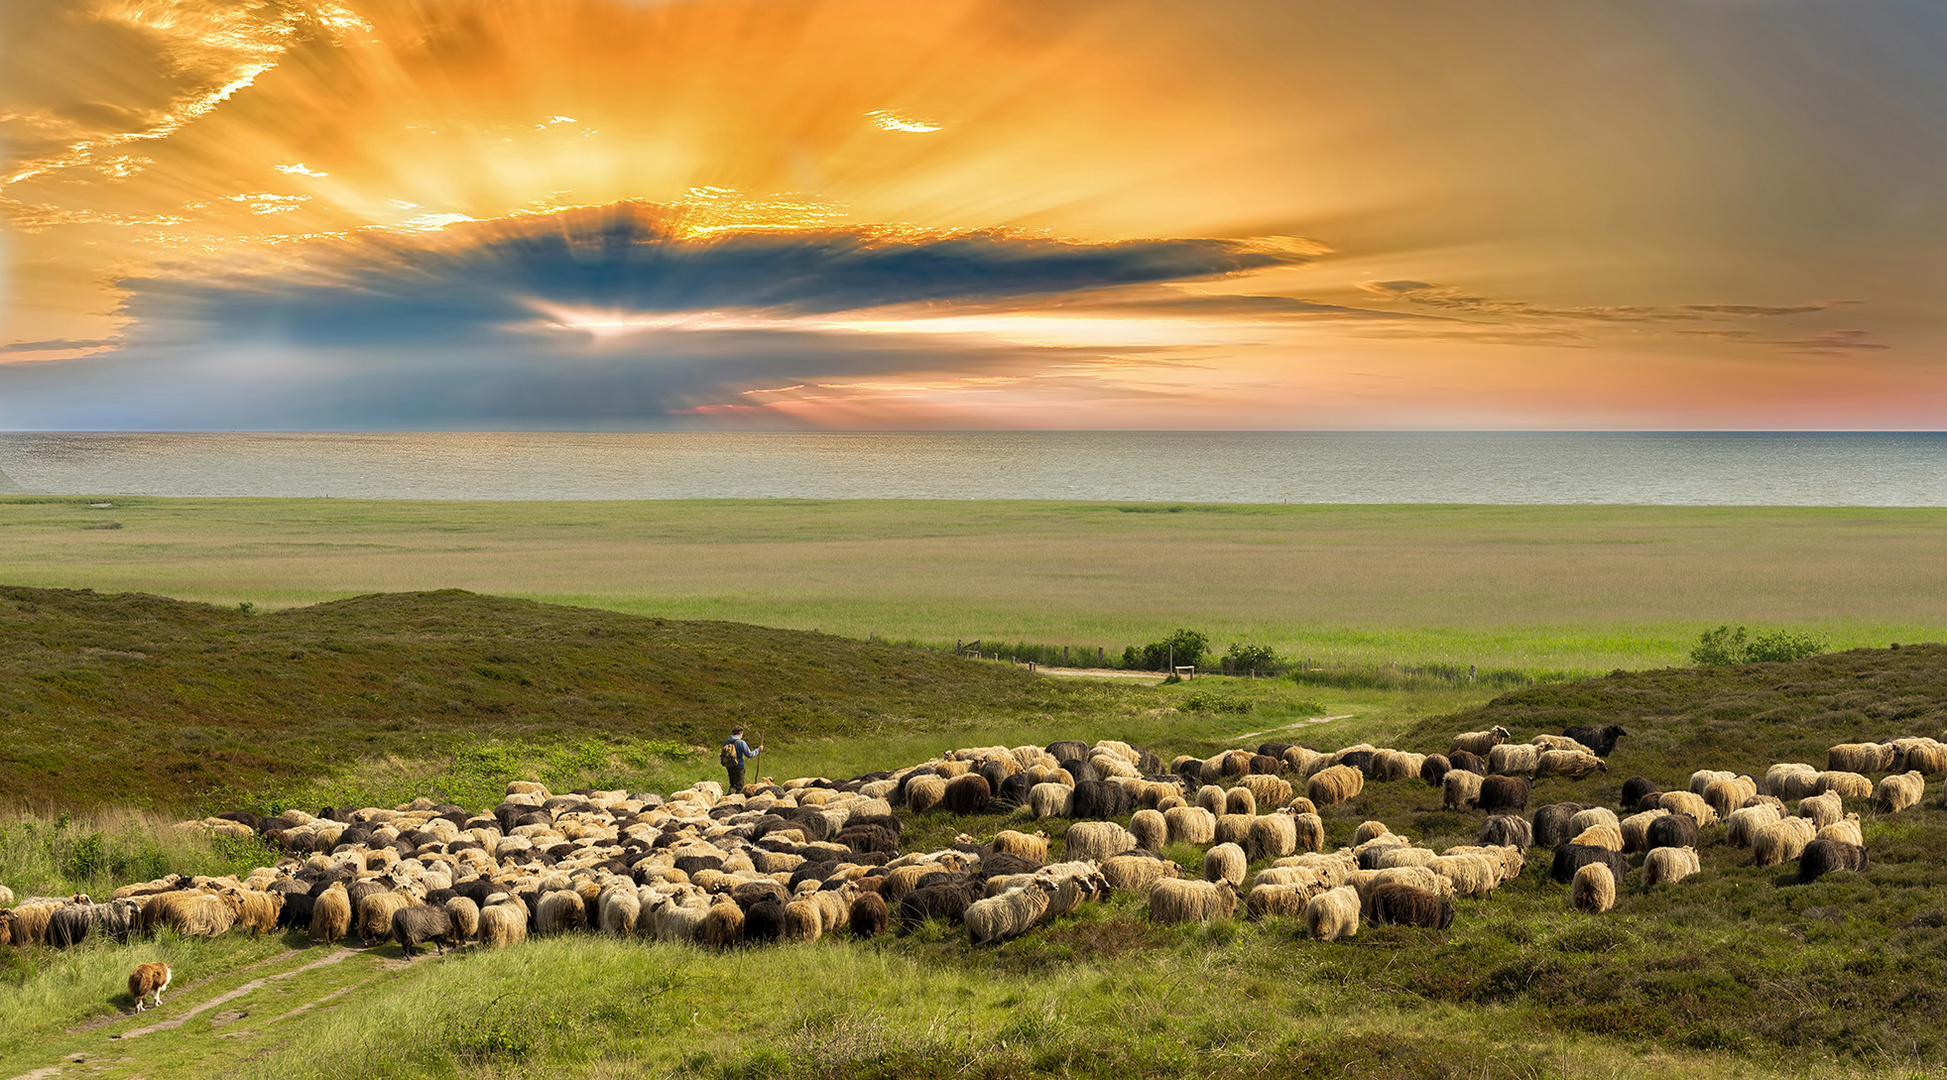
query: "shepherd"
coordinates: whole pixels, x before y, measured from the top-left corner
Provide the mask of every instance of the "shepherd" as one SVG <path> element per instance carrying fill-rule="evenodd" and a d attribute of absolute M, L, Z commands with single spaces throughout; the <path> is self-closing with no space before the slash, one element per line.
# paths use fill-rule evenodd
<path fill-rule="evenodd" d="M 760 755 L 764 749 L 761 744 L 754 750 L 744 741 L 744 727 L 738 726 L 732 729 L 729 739 L 724 743 L 720 753 L 720 764 L 727 769 L 728 781 L 727 791 L 733 793 L 742 791 L 745 780 L 745 762 Z"/>

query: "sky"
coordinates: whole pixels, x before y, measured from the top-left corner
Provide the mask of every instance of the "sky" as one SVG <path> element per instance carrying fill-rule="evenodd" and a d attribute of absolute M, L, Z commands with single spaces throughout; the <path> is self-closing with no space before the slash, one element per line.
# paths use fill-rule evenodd
<path fill-rule="evenodd" d="M 1940 429 L 1947 412 L 1947 5 L 1924 0 L 646 0 L 7 0 L 0 4 L 0 430 L 1265 429 Z"/>

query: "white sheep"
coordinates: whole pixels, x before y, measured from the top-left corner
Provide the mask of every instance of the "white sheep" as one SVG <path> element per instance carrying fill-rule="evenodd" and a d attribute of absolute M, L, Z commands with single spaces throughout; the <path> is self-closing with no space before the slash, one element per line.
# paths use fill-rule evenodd
<path fill-rule="evenodd" d="M 1652 888 L 1659 884 L 1674 882 L 1699 872 L 1701 868 L 1698 854 L 1693 848 L 1661 847 L 1652 850 L 1646 855 L 1644 863 L 1644 888 Z"/>
<path fill-rule="evenodd" d="M 1197 881 L 1185 879 L 1162 879 L 1153 884 L 1148 895 L 1148 917 L 1152 922 L 1171 924 L 1232 918 L 1239 898 L 1235 887 L 1230 881 Z"/>
<path fill-rule="evenodd" d="M 1903 774 L 1889 775 L 1880 781 L 1875 794 L 1876 808 L 1885 813 L 1897 813 L 1918 805 L 1923 801 L 1926 782 L 1924 774 L 1918 771 L 1909 771 Z"/>
<path fill-rule="evenodd" d="M 1457 734 L 1451 739 L 1448 755 L 1463 751 L 1469 752 L 1481 757 L 1486 757 L 1492 748 L 1506 742 L 1512 735 L 1505 727 L 1497 726 L 1489 730 Z"/>
<path fill-rule="evenodd" d="M 1308 934 L 1316 940 L 1331 941 L 1357 936 L 1363 903 L 1360 895 L 1350 886 L 1339 886 L 1313 897 L 1306 906 L 1304 914 Z"/>

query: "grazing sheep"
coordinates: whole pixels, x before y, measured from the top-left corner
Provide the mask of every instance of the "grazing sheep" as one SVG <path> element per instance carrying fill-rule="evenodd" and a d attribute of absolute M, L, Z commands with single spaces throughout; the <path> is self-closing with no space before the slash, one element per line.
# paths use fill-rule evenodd
<path fill-rule="evenodd" d="M 416 954 L 420 945 L 427 941 L 433 942 L 439 955 L 443 955 L 444 947 L 451 942 L 454 932 L 453 919 L 443 907 L 417 905 L 398 909 L 393 913 L 390 932 L 405 956 L 410 957 Z"/>
<path fill-rule="evenodd" d="M 1811 819 L 1819 827 L 1841 820 L 1844 815 L 1843 802 L 1836 791 L 1828 791 L 1820 795 L 1800 800 L 1798 807 L 1798 816 Z"/>
<path fill-rule="evenodd" d="M 1550 872 L 1551 878 L 1558 883 L 1568 884 L 1582 867 L 1591 863 L 1603 863 L 1610 869 L 1616 882 L 1625 878 L 1629 869 L 1627 858 L 1621 852 L 1599 847 L 1577 845 L 1570 843 L 1556 847 Z"/>
<path fill-rule="evenodd" d="M 1390 828 L 1384 821 L 1369 820 L 1363 822 L 1355 829 L 1352 840 L 1353 845 L 1357 847 L 1369 844 L 1379 838 L 1392 835 Z M 1398 839 L 1397 843 L 1406 843 L 1405 839 Z"/>
<path fill-rule="evenodd" d="M 1072 824 L 1064 836 L 1064 855 L 1067 860 L 1086 860 L 1098 862 L 1113 855 L 1134 849 L 1138 846 L 1135 836 L 1117 823 L 1088 821 Z"/>
<path fill-rule="evenodd" d="M 782 940 L 790 942 L 810 942 L 818 940 L 823 934 L 824 918 L 821 906 L 817 899 L 795 899 L 782 908 Z"/>
<path fill-rule="evenodd" d="M 1619 725 L 1612 724 L 1600 727 L 1584 725 L 1565 727 L 1563 734 L 1589 748 L 1591 752 L 1597 756 L 1605 758 L 1612 754 L 1619 739 L 1629 734 Z"/>
<path fill-rule="evenodd" d="M 497 894 L 480 908 L 478 938 L 481 944 L 495 948 L 506 948 L 527 940 L 529 924 L 529 911 L 521 901 L 505 894 Z"/>
<path fill-rule="evenodd" d="M 1134 810 L 1134 796 L 1119 782 L 1109 780 L 1079 781 L 1075 786 L 1070 817 L 1093 821 L 1109 821 L 1127 816 Z"/>
<path fill-rule="evenodd" d="M 1917 771 L 1927 776 L 1947 772 L 1947 745 L 1932 739 L 1917 739 L 1906 742 L 1898 755 L 1898 759 L 1892 767 L 1908 771 Z"/>
<path fill-rule="evenodd" d="M 1483 845 L 1510 845 L 1524 849 L 1533 845 L 1534 836 L 1531 824 L 1521 817 L 1512 815 L 1495 815 L 1488 818 L 1482 823 L 1477 842 Z"/>
<path fill-rule="evenodd" d="M 1720 820 L 1726 818 L 1749 799 L 1757 794 L 1756 780 L 1748 776 L 1736 776 L 1728 779 L 1719 778 L 1710 782 L 1701 794 Z"/>
<path fill-rule="evenodd" d="M 1166 877 L 1181 877 L 1182 870 L 1175 862 L 1140 854 L 1126 854 L 1111 857 L 1101 862 L 1101 873 L 1112 888 L 1145 893 L 1156 881 Z"/>
<path fill-rule="evenodd" d="M 256 935 L 271 931 L 277 926 L 286 895 L 281 892 L 263 892 L 252 890 L 244 890 L 237 893 L 241 904 L 236 926 Z"/>
<path fill-rule="evenodd" d="M 1159 851 L 1169 843 L 1169 829 L 1167 820 L 1162 813 L 1152 809 L 1138 810 L 1130 819 L 1128 830 L 1135 839 L 1137 847 L 1152 851 Z"/>
<path fill-rule="evenodd" d="M 1427 868 L 1448 882 L 1454 895 L 1477 897 L 1489 897 L 1503 881 L 1505 864 L 1502 859 L 1474 853 L 1451 853 L 1437 856 L 1427 864 Z"/>
<path fill-rule="evenodd" d="M 1645 831 L 1645 850 L 1652 852 L 1666 848 L 1694 848 L 1698 840 L 1699 830 L 1696 820 L 1686 813 L 1668 813 L 1650 821 Z"/>
<path fill-rule="evenodd" d="M 1234 843 L 1242 846 L 1248 839 L 1252 825 L 1257 819 L 1255 815 L 1235 814 L 1227 814 L 1218 818 L 1214 839 L 1216 843 Z"/>
<path fill-rule="evenodd" d="M 1039 863 L 1047 860 L 1049 839 L 1046 833 L 1041 831 L 1029 834 L 1013 830 L 1002 830 L 996 833 L 991 845 L 993 852 L 1013 855 Z"/>
<path fill-rule="evenodd" d="M 1643 865 L 1645 890 L 1661 884 L 1678 881 L 1688 876 L 1699 872 L 1701 868 L 1698 854 L 1692 847 L 1656 847 L 1647 854 Z"/>
<path fill-rule="evenodd" d="M 1298 833 L 1294 816 L 1286 813 L 1275 813 L 1254 818 L 1244 848 L 1250 861 L 1282 857 L 1294 853 L 1298 848 Z"/>
<path fill-rule="evenodd" d="M 1539 768 L 1541 748 L 1532 744 L 1512 744 L 1504 743 L 1494 747 L 1489 753 L 1487 761 L 1490 775 L 1533 777 Z"/>
<path fill-rule="evenodd" d="M 1659 786 L 1648 778 L 1635 774 L 1624 781 L 1621 789 L 1620 804 L 1624 810 L 1634 810 L 1645 795 L 1659 790 Z"/>
<path fill-rule="evenodd" d="M 634 888 L 625 885 L 612 886 L 601 893 L 596 903 L 597 923 L 601 932 L 607 935 L 625 937 L 633 935 L 641 914 L 640 899 Z"/>
<path fill-rule="evenodd" d="M 1313 876 L 1311 880 L 1303 883 L 1260 882 L 1254 885 L 1245 898 L 1247 917 L 1254 922 L 1276 917 L 1294 918 L 1302 917 L 1312 898 L 1324 891 L 1325 885 Z"/>
<path fill-rule="evenodd" d="M 1480 775 L 1485 775 L 1487 771 L 1486 767 L 1480 756 L 1467 751 L 1450 752 L 1448 756 L 1451 769 L 1470 772 Z"/>
<path fill-rule="evenodd" d="M 350 928 L 352 911 L 346 888 L 343 883 L 335 882 L 316 898 L 309 930 L 314 943 L 333 944 L 346 935 Z"/>
<path fill-rule="evenodd" d="M 410 895 L 402 892 L 383 892 L 362 897 L 355 903 L 353 924 L 365 947 L 371 947 L 391 936 L 394 914 L 400 910 L 418 905 L 418 901 Z M 580 912 L 582 901 L 576 893 L 548 894 L 574 896 L 576 911 Z"/>
<path fill-rule="evenodd" d="M 457 947 L 472 941 L 478 937 L 480 908 L 473 899 L 465 896 L 455 896 L 447 900 L 443 906 L 453 922 L 453 944 Z"/>
<path fill-rule="evenodd" d="M 159 1008 L 162 1002 L 162 993 L 168 988 L 173 976 L 172 968 L 164 962 L 147 962 L 137 966 L 128 978 L 128 990 L 135 1003 L 135 1012 L 139 1013 L 144 1010 L 143 998 L 152 997 L 151 1007 Z"/>
<path fill-rule="evenodd" d="M 1924 797 L 1925 785 L 1925 775 L 1917 771 L 1909 771 L 1903 774 L 1889 775 L 1880 781 L 1875 794 L 1875 808 L 1884 813 L 1897 813 L 1920 804 Z"/>
<path fill-rule="evenodd" d="M 1312 811 L 1295 814 L 1293 821 L 1295 851 L 1314 852 L 1322 852 L 1325 841 L 1325 833 L 1322 818 Z"/>
<path fill-rule="evenodd" d="M 1451 740 L 1448 755 L 1450 759 L 1456 752 L 1467 752 L 1477 756 L 1488 754 L 1495 747 L 1504 743 L 1512 736 L 1506 727 L 1497 726 L 1489 730 L 1457 734 Z"/>
<path fill-rule="evenodd" d="M 1892 770 L 1895 753 L 1893 746 L 1871 743 L 1855 743 L 1832 746 L 1828 752 L 1827 771 L 1862 773 L 1884 772 Z"/>
<path fill-rule="evenodd" d="M 967 907 L 982 896 L 983 888 L 980 882 L 970 879 L 957 879 L 938 884 L 930 884 L 907 893 L 898 903 L 897 916 L 902 934 L 909 933 L 926 921 L 933 919 L 944 919 L 950 922 L 962 922 Z"/>
<path fill-rule="evenodd" d="M 1798 880 L 1799 884 L 1809 884 L 1825 874 L 1837 871 L 1863 872 L 1869 866 L 1865 847 L 1835 840 L 1814 839 L 1805 845 L 1799 857 Z"/>
<path fill-rule="evenodd" d="M 1479 799 L 1479 807 L 1490 814 L 1511 810 L 1525 809 L 1529 800 L 1531 787 L 1529 780 L 1521 776 L 1503 775 L 1494 775 L 1483 779 Z"/>
<path fill-rule="evenodd" d="M 1648 839 L 1648 828 L 1655 820 L 1669 815 L 1669 812 L 1660 808 L 1631 815 L 1619 821 L 1619 828 L 1623 837 L 1623 851 L 1627 853 L 1647 850 L 1649 846 Z"/>
<path fill-rule="evenodd" d="M 1247 869 L 1248 860 L 1242 848 L 1232 843 L 1214 845 L 1205 854 L 1203 866 L 1204 880 L 1212 882 L 1223 881 L 1235 886 L 1241 886 Z"/>
<path fill-rule="evenodd" d="M 889 912 L 885 901 L 877 892 L 863 892 L 852 901 L 848 914 L 851 933 L 856 937 L 869 938 L 885 932 L 889 925 Z"/>
<path fill-rule="evenodd" d="M 1846 819 L 1820 827 L 1816 838 L 1840 841 L 1856 845 L 1863 846 L 1863 835 L 1857 814 L 1849 814 Z"/>
<path fill-rule="evenodd" d="M 1800 763 L 1776 763 L 1769 767 L 1760 786 L 1761 792 L 1784 800 L 1795 801 L 1818 793 L 1817 786 L 1818 770 L 1809 765 Z"/>
<path fill-rule="evenodd" d="M 1182 806 L 1163 812 L 1168 829 L 1168 841 L 1173 844 L 1184 843 L 1202 845 L 1210 843 L 1215 837 L 1216 816 L 1209 810 L 1201 806 Z"/>
<path fill-rule="evenodd" d="M 1049 909 L 1051 897 L 1057 886 L 1051 881 L 1039 879 L 1024 887 L 1011 890 L 998 896 L 977 900 L 965 909 L 964 918 L 970 946 L 1006 940 L 1030 929 Z"/>
<path fill-rule="evenodd" d="M 1308 934 L 1316 940 L 1332 941 L 1357 936 L 1363 903 L 1357 891 L 1349 886 L 1339 886 L 1313 897 L 1307 905 L 1304 914 Z"/>
<path fill-rule="evenodd" d="M 1478 804 L 1484 778 L 1478 773 L 1455 769 L 1446 773 L 1442 783 L 1444 808 L 1462 811 L 1472 809 Z"/>
<path fill-rule="evenodd" d="M 1446 775 L 1453 767 L 1449 759 L 1443 754 L 1430 754 L 1422 761 L 1419 774 L 1421 780 L 1433 787 L 1441 787 Z"/>
<path fill-rule="evenodd" d="M 1583 864 L 1575 871 L 1571 888 L 1570 903 L 1575 910 L 1596 914 L 1607 912 L 1614 906 L 1616 890 L 1616 880 L 1610 866 L 1599 862 Z"/>
<path fill-rule="evenodd" d="M 1272 775 L 1253 774 L 1240 778 L 1240 786 L 1250 789 L 1254 798 L 1256 807 L 1273 808 L 1287 805 L 1294 796 L 1294 791 L 1290 782 L 1280 777 Z"/>
<path fill-rule="evenodd" d="M 1537 776 L 1561 776 L 1571 780 L 1581 780 L 1600 772 L 1606 772 L 1607 764 L 1603 759 L 1592 754 L 1569 750 L 1544 750 L 1538 762 Z"/>
<path fill-rule="evenodd" d="M 234 924 L 241 908 L 241 900 L 230 890 L 215 894 L 198 891 L 165 893 L 151 899 L 143 908 L 143 925 L 149 931 L 158 926 L 167 926 L 182 937 L 215 937 L 227 932 Z M 18 944 L 20 940 L 17 924 L 15 939 Z"/>
<path fill-rule="evenodd" d="M 1623 838 L 1618 825 L 1600 824 L 1588 828 L 1579 833 L 1570 841 L 1570 845 L 1578 845 L 1599 847 L 1615 852 L 1621 852 L 1623 847 Z"/>
<path fill-rule="evenodd" d="M 1559 751 L 1575 753 L 1593 757 L 1597 756 L 1592 749 L 1572 737 L 1543 733 L 1536 735 L 1530 740 L 1530 744 L 1539 747 L 1544 753 L 1548 751 Z"/>
<path fill-rule="evenodd" d="M 1692 773 L 1688 782 L 1688 791 L 1701 796 L 1710 783 L 1719 780 L 1729 780 L 1734 778 L 1736 774 L 1727 771 L 1713 770 L 1697 770 Z"/>
<path fill-rule="evenodd" d="M 1356 768 L 1344 765 L 1333 765 L 1313 775 L 1307 782 L 1307 796 L 1316 806 L 1336 805 L 1357 797 L 1363 790 L 1364 774 Z"/>
<path fill-rule="evenodd" d="M 1053 782 L 1045 782 L 1037 785 L 1029 790 L 1028 803 L 1033 815 L 1037 819 L 1053 817 L 1066 818 L 1072 815 L 1074 788 L 1069 785 Z"/>
<path fill-rule="evenodd" d="M 1571 817 L 1568 824 L 1568 830 L 1571 834 L 1580 832 L 1594 826 L 1601 825 L 1619 826 L 1619 820 L 1616 814 L 1605 807 L 1585 806 Z"/>
<path fill-rule="evenodd" d="M 1777 808 L 1769 805 L 1755 805 L 1740 808 L 1727 817 L 1725 839 L 1727 843 L 1740 847 L 1750 847 L 1758 830 L 1765 826 L 1777 823 L 1783 816 Z"/>
<path fill-rule="evenodd" d="M 697 940 L 704 945 L 721 949 L 732 947 L 743 943 L 745 916 L 743 909 L 728 896 L 719 896 L 702 920 L 697 933 Z"/>
<path fill-rule="evenodd" d="M 1695 819 L 1700 827 L 1704 827 L 1716 824 L 1717 820 L 1716 811 L 1700 796 L 1689 791 L 1663 792 L 1658 801 L 1658 806 L 1674 813 L 1688 814 Z"/>
<path fill-rule="evenodd" d="M 1397 782 L 1417 777 L 1425 759 L 1425 755 L 1391 749 L 1376 750 L 1371 766 L 1373 779 L 1384 782 Z"/>
<path fill-rule="evenodd" d="M 939 804 L 947 812 L 959 815 L 975 814 L 985 811 L 992 798 L 992 788 L 987 778 L 977 773 L 970 772 L 947 782 Z"/>
<path fill-rule="evenodd" d="M 1254 815 L 1256 811 L 1256 802 L 1254 794 L 1249 788 L 1241 785 L 1228 790 L 1226 798 L 1225 815 Z"/>
<path fill-rule="evenodd" d="M 1801 817 L 1789 817 L 1758 829 L 1753 838 L 1753 865 L 1760 867 L 1775 866 L 1799 857 L 1803 850 L 1816 836 L 1818 826 L 1812 819 Z"/>
<path fill-rule="evenodd" d="M 1872 781 L 1867 777 L 1856 772 L 1838 771 L 1828 771 L 1818 774 L 1817 785 L 1819 793 L 1835 792 L 1843 798 L 1852 798 L 1863 799 L 1871 797 L 1874 789 Z"/>
<path fill-rule="evenodd" d="M 948 782 L 946 778 L 937 775 L 909 776 L 904 789 L 904 796 L 907 807 L 915 814 L 927 812 L 939 806 L 944 798 Z"/>
<path fill-rule="evenodd" d="M 1445 929 L 1450 926 L 1454 916 L 1452 900 L 1407 885 L 1390 883 L 1375 886 L 1369 904 L 1371 922 L 1375 925 L 1405 925 L 1431 929 Z"/>
<path fill-rule="evenodd" d="M 1238 898 L 1236 887 L 1229 881 L 1200 881 L 1166 878 L 1153 884 L 1148 895 L 1148 919 L 1153 922 L 1167 924 L 1229 919 L 1234 915 Z"/>

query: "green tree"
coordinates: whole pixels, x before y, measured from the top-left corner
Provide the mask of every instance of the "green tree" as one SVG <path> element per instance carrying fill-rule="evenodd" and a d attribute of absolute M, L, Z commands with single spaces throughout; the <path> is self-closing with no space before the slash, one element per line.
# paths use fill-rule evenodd
<path fill-rule="evenodd" d="M 1280 665 L 1278 656 L 1272 648 L 1265 645 L 1231 643 L 1224 658 L 1226 668 L 1232 672 L 1261 672 L 1274 673 Z"/>
<path fill-rule="evenodd" d="M 1123 660 L 1125 669 L 1162 671 L 1169 667 L 1172 662 L 1177 665 L 1199 665 L 1208 651 L 1208 637 L 1188 628 L 1178 628 L 1166 639 L 1139 647 L 1131 645 L 1125 649 Z"/>

